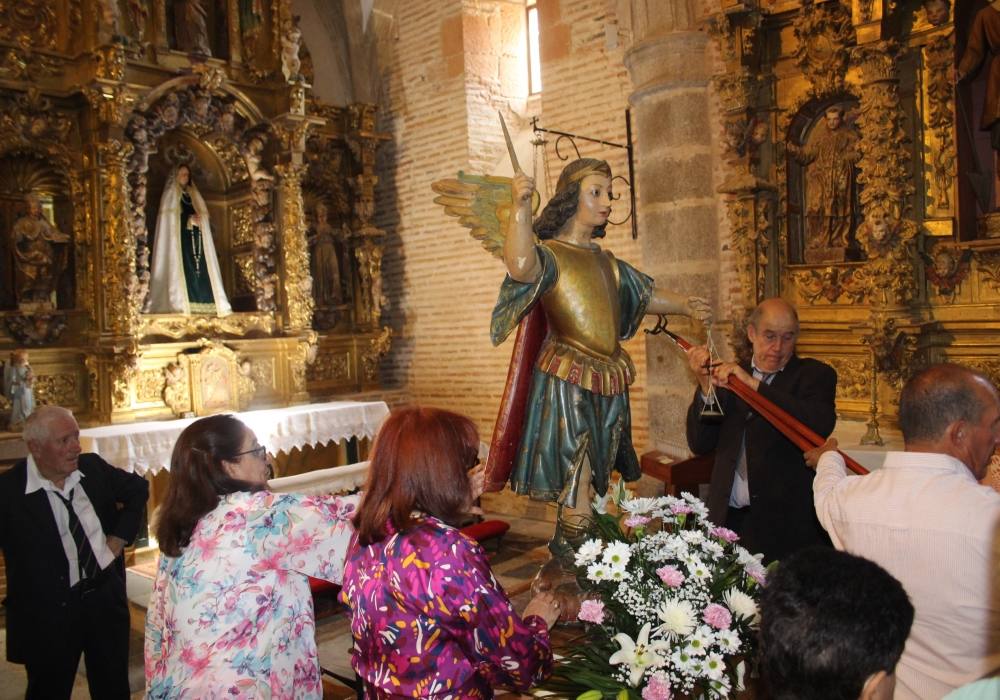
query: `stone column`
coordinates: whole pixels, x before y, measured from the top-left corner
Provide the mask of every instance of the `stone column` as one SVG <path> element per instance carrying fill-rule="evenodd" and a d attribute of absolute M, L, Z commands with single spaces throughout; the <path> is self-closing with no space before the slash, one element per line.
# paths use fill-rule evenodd
<path fill-rule="evenodd" d="M 713 162 L 709 104 L 710 61 L 706 55 L 708 37 L 697 28 L 694 0 L 631 0 L 634 40 L 624 59 L 635 89 L 630 96 L 637 165 L 635 184 L 640 197 L 637 205 L 643 253 L 642 269 L 656 278 L 658 284 L 672 291 L 716 298 L 719 285 L 718 215 L 713 185 Z M 649 337 L 647 349 L 650 438 L 653 447 L 677 453 L 685 452 L 684 415 L 694 389 L 684 355 L 661 336 Z M 688 336 L 693 329 L 679 323 L 676 330 Z"/>

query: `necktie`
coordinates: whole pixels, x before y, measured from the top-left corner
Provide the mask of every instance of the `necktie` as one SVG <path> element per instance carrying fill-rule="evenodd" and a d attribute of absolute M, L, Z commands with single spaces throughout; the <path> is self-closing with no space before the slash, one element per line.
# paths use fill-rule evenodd
<path fill-rule="evenodd" d="M 745 430 L 743 440 L 737 462 L 737 472 L 745 482 L 748 480 L 748 469 L 745 445 Z M 770 384 L 776 373 L 767 373 L 754 369 L 753 376 L 758 379 L 761 383 Z M 752 411 L 747 413 L 747 420 L 753 415 Z"/>
<path fill-rule="evenodd" d="M 96 577 L 101 570 L 88 538 L 72 504 L 73 490 L 71 490 L 68 499 L 57 493 L 56 494 L 65 505 L 68 516 L 70 533 L 76 545 L 78 555 L 79 575 L 81 581 Z"/>

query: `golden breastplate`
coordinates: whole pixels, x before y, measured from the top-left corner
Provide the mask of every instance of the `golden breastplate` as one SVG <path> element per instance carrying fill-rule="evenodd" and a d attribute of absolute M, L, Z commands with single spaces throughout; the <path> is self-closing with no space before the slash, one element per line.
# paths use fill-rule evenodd
<path fill-rule="evenodd" d="M 598 394 L 615 395 L 624 392 L 634 377 L 634 368 L 628 354 L 619 346 L 618 335 L 621 314 L 618 286 L 618 268 L 610 254 L 548 239 L 542 243 L 555 257 L 558 273 L 557 283 L 541 298 L 548 322 L 548 334 L 540 352 L 537 366 L 543 371 Z"/>
<path fill-rule="evenodd" d="M 603 252 L 548 239 L 544 244 L 555 256 L 558 270 L 558 278 L 554 286 L 542 298 L 549 325 L 549 333 L 564 342 L 592 354 L 610 358 L 618 347 L 618 331 L 620 324 L 620 308 L 615 266 L 611 257 Z"/>

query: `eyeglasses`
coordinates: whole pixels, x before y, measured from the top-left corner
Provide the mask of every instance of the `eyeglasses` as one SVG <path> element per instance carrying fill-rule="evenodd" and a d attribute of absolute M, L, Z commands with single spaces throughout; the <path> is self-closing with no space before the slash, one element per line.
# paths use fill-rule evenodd
<path fill-rule="evenodd" d="M 240 457 L 244 455 L 250 454 L 262 459 L 266 457 L 266 447 L 259 445 L 258 446 L 246 451 L 236 453 L 233 457 Z"/>

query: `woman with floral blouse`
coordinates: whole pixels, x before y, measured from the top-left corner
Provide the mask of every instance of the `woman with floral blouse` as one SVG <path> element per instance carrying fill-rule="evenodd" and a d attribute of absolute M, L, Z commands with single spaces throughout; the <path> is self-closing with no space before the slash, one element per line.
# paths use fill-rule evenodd
<path fill-rule="evenodd" d="M 155 526 L 161 554 L 146 619 L 145 646 L 146 693 L 148 698 L 322 698 L 322 688 L 314 632 L 315 622 L 307 575 L 340 583 L 352 529 L 349 521 L 356 499 L 269 493 L 265 488 L 270 469 L 265 450 L 247 427 L 231 415 L 216 415 L 196 421 L 183 431 L 172 453 L 169 486 Z"/>
<path fill-rule="evenodd" d="M 480 440 L 470 419 L 450 412 L 428 408 L 409 408 L 393 412 L 382 427 L 374 445 L 364 497 L 353 520 L 357 535 L 345 569 L 342 598 L 352 609 L 353 665 L 364 685 L 366 698 L 437 697 L 455 700 L 492 698 L 496 686 L 510 686 L 523 691 L 547 677 L 552 663 L 548 629 L 558 619 L 558 602 L 546 592 L 533 599 L 520 617 L 493 576 L 482 548 L 453 526 L 481 492 L 481 474 L 476 474 L 474 487 L 467 472 L 476 462 Z"/>

